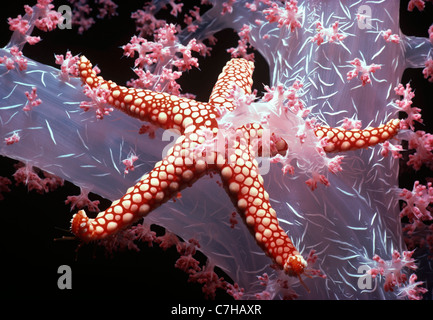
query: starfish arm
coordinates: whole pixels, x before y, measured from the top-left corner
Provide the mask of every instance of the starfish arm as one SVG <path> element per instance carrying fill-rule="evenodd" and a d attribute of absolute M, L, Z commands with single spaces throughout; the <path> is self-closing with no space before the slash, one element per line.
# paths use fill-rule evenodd
<path fill-rule="evenodd" d="M 112 81 L 105 80 L 101 77 L 96 75 L 89 60 L 82 55 L 78 64 L 79 70 L 79 74 L 83 83 L 94 89 L 101 88 L 109 91 L 107 102 L 111 105 L 131 116 L 151 123 L 158 127 L 165 129 L 174 129 L 183 134 L 188 126 L 195 125 L 193 131 L 203 126 L 214 128 L 217 126 L 216 121 L 217 113 L 215 109 L 212 105 L 185 98 L 179 97 L 162 92 L 160 93 L 149 90 L 123 87 L 118 85 Z"/>
<path fill-rule="evenodd" d="M 200 136 L 194 133 L 189 135 L 191 139 L 184 136 L 179 137 L 175 144 L 168 152 L 166 157 L 161 161 L 156 164 L 154 168 L 147 174 L 145 174 L 135 186 L 129 188 L 124 196 L 118 200 L 114 201 L 109 208 L 104 211 L 99 213 L 95 219 L 89 219 L 83 209 L 73 216 L 71 226 L 71 230 L 73 234 L 85 242 L 102 239 L 114 234 L 132 224 L 148 214 L 153 210 L 175 196 L 180 191 L 188 186 L 190 186 L 199 178 L 206 173 L 207 167 L 205 160 L 200 159 L 196 159 L 191 151 L 197 148 L 197 141 Z"/>
<path fill-rule="evenodd" d="M 315 135 L 320 139 L 324 137 L 328 139 L 324 150 L 329 153 L 334 152 L 341 152 L 370 147 L 393 138 L 399 131 L 399 119 L 393 119 L 384 124 L 376 128 L 368 128 L 361 130 L 355 129 L 351 130 L 347 130 L 340 128 L 335 128 L 320 126 L 315 129 Z M 268 156 L 272 157 L 278 154 L 284 155 L 289 147 L 286 141 L 272 132 L 270 136 L 271 144 L 267 149 L 262 148 L 262 143 L 259 143 L 257 150 L 257 156 L 264 157 Z M 242 126 L 243 130 L 248 130 L 252 144 L 257 137 L 257 141 L 261 142 L 263 132 L 264 128 L 259 124 L 255 123 L 251 123 L 246 125 Z"/>
<path fill-rule="evenodd" d="M 398 133 L 400 120 L 396 119 L 392 119 L 385 124 L 383 124 L 376 128 L 367 128 L 362 130 L 358 129 L 346 130 L 340 128 L 320 127 L 316 128 L 315 133 L 318 138 L 327 138 L 327 143 L 324 149 L 327 152 L 340 152 L 370 147 L 383 142 L 392 138 Z"/>
<path fill-rule="evenodd" d="M 286 233 L 279 224 L 275 210 L 271 206 L 268 193 L 264 190 L 263 180 L 258 170 L 258 165 L 254 157 L 254 152 L 248 142 L 252 130 L 256 130 L 255 128 L 251 128 L 250 132 L 242 128 L 243 137 L 234 142 L 235 152 L 230 155 L 229 162 L 221 167 L 221 175 L 226 189 L 241 216 L 258 244 L 268 256 L 288 274 L 298 276 L 302 274 L 307 264 L 295 247 Z"/>
<path fill-rule="evenodd" d="M 252 75 L 254 68 L 254 63 L 242 58 L 237 59 L 232 59 L 226 64 L 218 78 L 218 79 L 210 95 L 209 103 L 220 109 L 227 109 L 227 111 L 233 111 L 235 108 L 232 98 L 229 98 L 233 90 L 233 86 L 237 86 L 245 94 L 251 94 L 252 79 Z"/>

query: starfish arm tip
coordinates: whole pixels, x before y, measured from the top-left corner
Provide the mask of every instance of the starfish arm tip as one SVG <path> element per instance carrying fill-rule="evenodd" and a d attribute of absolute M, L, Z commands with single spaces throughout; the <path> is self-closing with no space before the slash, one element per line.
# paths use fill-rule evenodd
<path fill-rule="evenodd" d="M 71 223 L 71 232 L 78 238 L 84 242 L 87 242 L 91 240 L 91 224 L 89 223 L 89 219 L 86 214 L 84 210 L 79 210 L 73 217 Z"/>
<path fill-rule="evenodd" d="M 307 266 L 307 263 L 300 253 L 295 255 L 290 255 L 284 265 L 284 271 L 289 275 L 294 276 L 298 276 L 302 274 Z"/>

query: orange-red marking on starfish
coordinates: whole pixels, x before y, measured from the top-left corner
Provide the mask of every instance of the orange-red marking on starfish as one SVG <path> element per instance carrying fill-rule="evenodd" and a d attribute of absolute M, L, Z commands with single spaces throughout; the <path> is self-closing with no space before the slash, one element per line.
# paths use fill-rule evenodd
<path fill-rule="evenodd" d="M 398 133 L 399 129 L 400 120 L 396 119 L 391 119 L 387 124 L 383 124 L 376 128 L 357 129 L 347 130 L 339 128 L 319 127 L 315 130 L 315 133 L 318 138 L 327 138 L 327 143 L 324 149 L 327 152 L 339 152 L 371 147 L 379 143 L 382 143 L 392 138 Z"/>

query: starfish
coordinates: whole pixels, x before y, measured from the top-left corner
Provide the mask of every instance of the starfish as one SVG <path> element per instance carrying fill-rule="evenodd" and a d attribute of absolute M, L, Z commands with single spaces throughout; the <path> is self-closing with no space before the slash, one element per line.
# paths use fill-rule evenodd
<path fill-rule="evenodd" d="M 97 76 L 89 60 L 82 55 L 78 63 L 79 71 L 83 84 L 95 89 L 101 88 L 110 92 L 107 100 L 109 104 L 131 116 L 150 123 L 161 128 L 175 130 L 181 133 L 174 145 L 160 161 L 119 199 L 113 202 L 110 207 L 100 213 L 93 219 L 89 219 L 84 210 L 80 210 L 72 217 L 71 232 L 84 242 L 88 242 L 105 238 L 133 224 L 173 197 L 184 188 L 191 186 L 205 174 L 216 172 L 221 175 L 224 187 L 242 219 L 261 248 L 275 263 L 289 275 L 299 277 L 308 265 L 287 234 L 279 224 L 276 211 L 272 207 L 255 159 L 258 156 L 274 156 L 278 153 L 284 155 L 290 146 L 282 138 L 277 141 L 275 150 L 267 152 L 252 147 L 263 137 L 263 125 L 253 122 L 236 128 L 236 138 L 229 141 L 229 148 L 205 152 L 205 146 L 209 141 L 209 136 L 216 137 L 221 129 L 218 122 L 221 117 L 221 109 L 231 113 L 236 107 L 230 95 L 234 84 L 245 94 L 251 94 L 253 62 L 240 58 L 230 60 L 223 69 L 213 89 L 208 102 L 202 102 L 161 92 L 125 87 Z M 323 147 L 325 152 L 338 152 L 370 147 L 393 137 L 399 130 L 399 120 L 394 119 L 376 128 L 346 130 L 317 125 L 315 132 L 318 139 L 327 137 L 327 144 Z"/>

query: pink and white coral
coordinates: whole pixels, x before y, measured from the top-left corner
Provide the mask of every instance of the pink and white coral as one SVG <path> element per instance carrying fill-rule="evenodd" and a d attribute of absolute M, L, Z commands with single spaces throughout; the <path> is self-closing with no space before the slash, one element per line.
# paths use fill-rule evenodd
<path fill-rule="evenodd" d="M 375 279 L 379 274 L 385 281 L 383 284 L 385 291 L 393 291 L 397 289 L 402 297 L 407 297 L 410 299 L 414 299 L 419 300 L 426 289 L 418 286 L 423 284 L 420 282 L 415 283 L 416 279 L 417 279 L 415 274 L 411 275 L 408 282 L 407 271 L 413 271 L 417 269 L 414 258 L 412 259 L 413 251 L 404 251 L 401 255 L 398 251 L 394 250 L 391 260 L 384 261 L 380 256 L 376 255 L 372 258 L 376 263 L 375 267 L 371 268 L 368 272 Z"/>
<path fill-rule="evenodd" d="M 338 31 L 339 23 L 337 20 L 333 25 L 327 28 L 324 28 L 321 22 L 317 22 L 316 27 L 317 33 L 312 39 L 313 42 L 317 42 L 318 45 L 321 45 L 326 39 L 328 43 L 332 43 L 338 41 L 343 41 L 346 37 L 347 36 Z"/>
<path fill-rule="evenodd" d="M 415 181 L 412 191 L 405 188 L 401 189 L 399 196 L 399 198 L 405 202 L 405 203 L 399 217 L 407 217 L 410 223 L 416 220 L 424 221 L 433 220 L 431 203 L 433 205 L 433 190 L 432 183 L 428 181 L 427 185 L 422 185 L 419 181 Z"/>
<path fill-rule="evenodd" d="M 68 196 L 65 202 L 65 204 L 70 204 L 71 208 L 71 210 L 77 209 L 81 209 L 85 207 L 91 212 L 99 212 L 99 207 L 97 206 L 101 203 L 100 202 L 99 200 L 93 200 L 93 201 L 89 199 L 89 193 L 90 191 L 86 188 L 80 188 L 80 194 L 78 195 Z"/>
<path fill-rule="evenodd" d="M 360 78 L 362 82 L 362 86 L 364 86 L 371 83 L 371 74 L 376 72 L 377 70 L 381 69 L 381 65 L 378 65 L 373 63 L 369 65 L 367 65 L 365 61 L 360 60 L 359 58 L 356 58 L 349 63 L 355 67 L 355 68 L 348 72 L 347 73 L 347 80 L 351 80 L 354 78 L 358 77 L 359 74 L 361 74 Z"/>
<path fill-rule="evenodd" d="M 134 63 L 135 67 L 134 71 L 139 78 L 132 80 L 127 83 L 131 86 L 138 88 L 152 89 L 158 91 L 164 91 L 173 94 L 180 95 L 180 85 L 176 82 L 184 71 L 190 70 L 192 68 L 198 68 L 198 59 L 191 54 L 194 52 L 204 55 L 208 52 L 205 45 L 196 41 L 196 39 L 192 39 L 185 45 L 181 44 L 176 36 L 177 30 L 176 26 L 172 24 L 166 24 L 156 29 L 154 35 L 155 41 L 151 41 L 139 36 L 133 36 L 128 44 L 123 45 L 124 55 L 135 59 Z"/>

